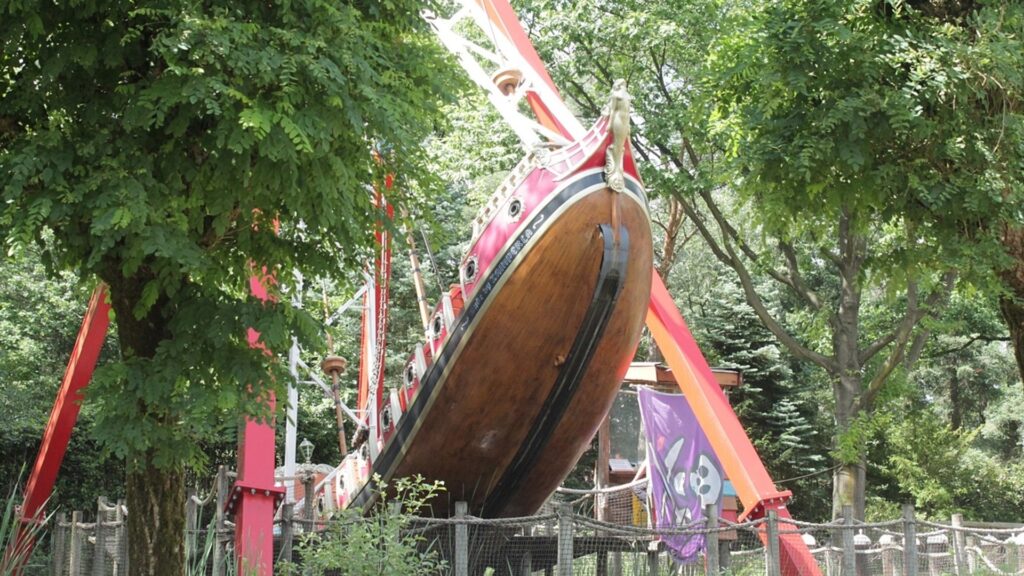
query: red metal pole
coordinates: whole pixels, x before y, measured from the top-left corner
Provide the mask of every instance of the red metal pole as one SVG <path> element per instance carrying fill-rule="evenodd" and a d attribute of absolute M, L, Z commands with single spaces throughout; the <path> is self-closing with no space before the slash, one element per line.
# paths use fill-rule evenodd
<path fill-rule="evenodd" d="M 44 515 L 44 507 L 51 494 L 79 413 L 83 397 L 81 392 L 88 385 L 94 370 L 107 333 L 110 309 L 105 284 L 100 284 L 93 292 L 45 430 L 41 445 L 25 488 L 24 500 L 20 510 L 22 523 L 36 521 Z M 17 538 L 18 546 L 27 545 L 30 549 L 32 542 L 23 543 Z"/>
<path fill-rule="evenodd" d="M 268 576 L 272 574 L 273 562 L 273 519 L 277 505 L 284 493 L 284 489 L 276 486 L 274 481 L 275 449 L 275 436 L 273 423 L 263 423 L 247 418 L 239 438 L 238 459 L 238 476 L 231 495 L 229 509 L 237 506 L 235 513 L 235 548 L 237 555 L 237 574 Z M 270 411 L 274 409 L 275 403 L 273 398 L 269 401 Z"/>
<path fill-rule="evenodd" d="M 235 513 L 235 545 L 238 574 L 269 576 L 273 573 L 273 519 L 277 505 L 285 493 L 284 488 L 275 486 L 275 451 L 276 445 L 273 419 L 264 423 L 247 417 L 239 436 L 238 449 L 238 475 L 227 505 L 228 510 Z M 250 291 L 252 296 L 265 303 L 272 299 L 266 287 L 275 280 L 264 267 L 261 274 L 255 274 L 250 279 Z M 247 337 L 249 347 L 263 348 L 259 332 L 249 327 Z M 270 394 L 268 401 L 270 415 L 274 412 L 276 401 L 274 395 Z"/>

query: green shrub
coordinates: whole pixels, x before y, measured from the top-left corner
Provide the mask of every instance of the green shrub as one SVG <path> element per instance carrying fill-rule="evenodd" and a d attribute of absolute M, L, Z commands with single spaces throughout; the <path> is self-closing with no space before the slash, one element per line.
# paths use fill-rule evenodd
<path fill-rule="evenodd" d="M 410 529 L 416 516 L 430 509 L 428 503 L 444 489 L 440 482 L 426 483 L 420 476 L 409 479 L 398 479 L 392 487 L 380 482 L 379 502 L 369 516 L 362 516 L 361 511 L 347 510 L 332 518 L 327 531 L 308 535 L 299 545 L 303 574 L 318 575 L 337 570 L 348 576 L 427 576 L 442 572 L 446 565 L 435 545 L 420 533 Z"/>

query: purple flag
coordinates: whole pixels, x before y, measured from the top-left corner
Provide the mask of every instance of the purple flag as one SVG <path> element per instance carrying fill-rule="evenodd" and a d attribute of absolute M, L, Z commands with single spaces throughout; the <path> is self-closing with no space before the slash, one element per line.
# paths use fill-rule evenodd
<path fill-rule="evenodd" d="M 704 518 L 703 509 L 706 504 L 716 503 L 720 514 L 723 477 L 720 464 L 688 403 L 682 394 L 662 393 L 646 387 L 638 387 L 638 397 L 647 446 L 649 493 L 654 526 L 658 528 L 679 527 Z M 662 538 L 677 561 L 684 563 L 695 561 L 704 547 L 704 537 L 700 535 L 670 535 Z"/>

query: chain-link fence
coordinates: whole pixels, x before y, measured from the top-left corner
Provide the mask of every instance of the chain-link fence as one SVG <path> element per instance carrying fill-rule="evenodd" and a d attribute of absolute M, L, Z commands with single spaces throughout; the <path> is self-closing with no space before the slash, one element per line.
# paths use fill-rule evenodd
<path fill-rule="evenodd" d="M 1024 525 L 967 523 L 955 515 L 948 523 L 917 519 L 909 506 L 900 520 L 863 524 L 850 516 L 825 524 L 798 522 L 770 512 L 753 521 L 734 523 L 712 516 L 672 528 L 650 528 L 643 501 L 642 482 L 617 490 L 560 492 L 533 517 L 489 519 L 468 516 L 460 503 L 453 518 L 406 518 L 405 530 L 417 533 L 424 547 L 438 552 L 444 561 L 442 574 L 457 576 L 519 576 L 528 574 L 606 576 L 702 575 L 771 576 L 856 576 L 1024 576 Z M 113 505 L 100 501 L 94 522 L 85 522 L 81 512 L 58 517 L 51 540 L 52 573 L 64 576 L 127 575 L 126 511 L 121 503 Z M 189 574 L 232 575 L 233 525 L 218 511 L 217 498 L 192 498 L 186 515 Z M 341 523 L 370 522 L 358 519 L 311 521 L 302 506 L 293 518 L 293 505 L 284 505 L 275 524 L 275 559 L 302 565 L 296 545 L 302 533 L 341 527 Z"/>

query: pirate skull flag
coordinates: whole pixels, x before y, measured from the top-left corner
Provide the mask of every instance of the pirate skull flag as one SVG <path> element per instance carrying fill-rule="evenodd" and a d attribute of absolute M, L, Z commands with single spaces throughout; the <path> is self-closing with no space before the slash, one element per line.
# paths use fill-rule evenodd
<path fill-rule="evenodd" d="M 723 478 L 720 464 L 688 403 L 683 395 L 658 392 L 650 388 L 640 387 L 637 393 L 647 446 L 649 492 L 653 523 L 656 528 L 680 527 L 704 519 L 703 509 L 708 504 L 716 504 L 720 515 Z M 704 545 L 704 537 L 698 534 L 666 536 L 662 538 L 676 560 L 683 563 L 696 561 Z"/>

